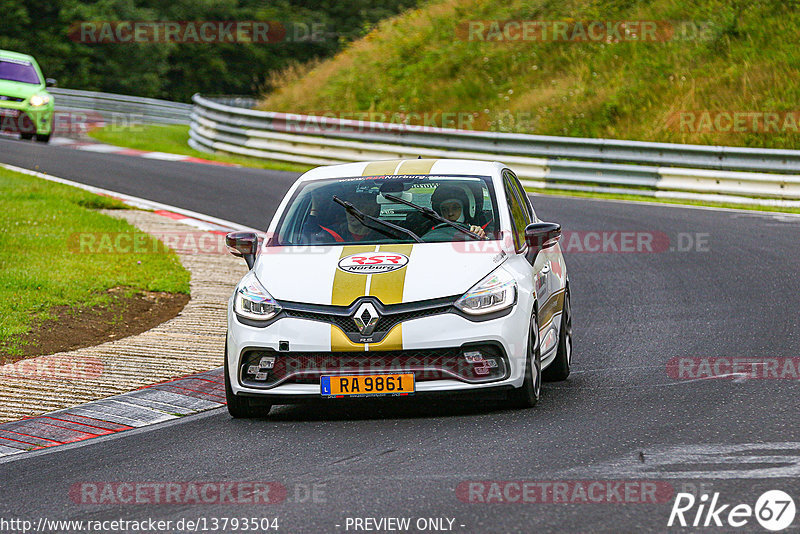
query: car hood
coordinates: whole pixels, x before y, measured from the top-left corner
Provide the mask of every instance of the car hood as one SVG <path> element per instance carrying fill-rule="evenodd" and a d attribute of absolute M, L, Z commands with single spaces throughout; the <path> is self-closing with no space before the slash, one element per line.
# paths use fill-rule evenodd
<path fill-rule="evenodd" d="M 361 296 L 372 295 L 387 305 L 460 295 L 464 293 L 502 263 L 507 257 L 498 241 L 479 242 L 430 243 L 409 245 L 363 245 L 296 247 L 263 247 L 254 266 L 257 277 L 276 300 L 323 305 L 348 305 Z"/>
<path fill-rule="evenodd" d="M 28 84 L 0 79 L 0 95 L 9 96 L 17 98 L 24 98 L 26 99 L 33 95 L 42 91 L 42 87 L 39 85 Z"/>

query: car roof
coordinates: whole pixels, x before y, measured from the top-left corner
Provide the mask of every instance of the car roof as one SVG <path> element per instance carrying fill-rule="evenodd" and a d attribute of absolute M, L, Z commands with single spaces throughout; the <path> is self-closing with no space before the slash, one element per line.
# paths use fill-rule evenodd
<path fill-rule="evenodd" d="M 0 57 L 9 58 L 9 59 L 26 60 L 32 63 L 36 63 L 34 58 L 29 55 L 11 51 L 5 50 L 0 49 Z"/>
<path fill-rule="evenodd" d="M 416 175 L 420 174 L 449 175 L 476 175 L 496 177 L 505 166 L 498 162 L 492 161 L 455 159 L 406 159 L 402 160 L 386 160 L 349 163 L 318 167 L 307 172 L 297 180 L 304 182 L 335 178 L 384 175 Z"/>

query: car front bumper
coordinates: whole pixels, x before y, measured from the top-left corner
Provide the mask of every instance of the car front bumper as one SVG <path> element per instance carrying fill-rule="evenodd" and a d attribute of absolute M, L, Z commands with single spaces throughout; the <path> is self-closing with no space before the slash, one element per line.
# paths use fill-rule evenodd
<path fill-rule="evenodd" d="M 53 124 L 54 108 L 52 101 L 47 105 L 36 107 L 31 106 L 25 102 L 0 101 L 0 131 L 28 134 L 48 135 L 52 133 Z"/>
<path fill-rule="evenodd" d="M 326 322 L 290 317 L 282 318 L 264 327 L 250 326 L 239 321 L 228 304 L 227 366 L 232 390 L 236 395 L 265 398 L 276 404 L 298 402 L 321 397 L 319 375 L 384 374 L 402 372 L 416 372 L 415 394 L 485 392 L 522 386 L 527 353 L 526 347 L 530 313 L 518 302 L 509 314 L 499 318 L 477 322 L 467 319 L 456 313 L 447 313 L 410 320 L 399 325 L 401 335 L 392 336 L 392 345 L 378 344 L 379 350 L 365 350 L 363 345 L 342 346 L 334 326 Z M 283 369 L 281 358 L 286 360 L 286 366 L 297 357 L 312 358 L 325 364 L 313 373 L 300 375 L 273 385 L 259 384 L 245 378 L 250 353 L 262 350 L 276 359 L 274 370 Z M 466 380 L 470 375 L 462 369 L 473 365 L 461 360 L 463 352 L 477 346 L 494 347 L 506 366 L 501 376 Z M 439 374 L 426 372 L 413 363 L 406 365 L 404 358 L 415 358 L 416 363 L 425 362 L 425 354 L 445 354 L 459 361 L 459 371 Z M 396 362 L 393 366 L 377 363 L 373 359 Z M 341 359 L 342 366 L 335 365 Z"/>

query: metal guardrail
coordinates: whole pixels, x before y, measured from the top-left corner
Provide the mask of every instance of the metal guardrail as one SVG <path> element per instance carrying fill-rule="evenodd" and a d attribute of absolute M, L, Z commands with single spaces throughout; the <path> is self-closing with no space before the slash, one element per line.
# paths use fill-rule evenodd
<path fill-rule="evenodd" d="M 82 113 L 91 112 L 102 117 L 106 121 L 112 124 L 129 124 L 133 123 L 156 124 L 189 124 L 193 105 L 156 99 L 106 93 L 56 88 L 52 88 L 47 91 L 54 95 L 56 112 Z"/>
<path fill-rule="evenodd" d="M 800 199 L 800 169 L 800 151 L 639 142 L 631 141 L 558 137 L 417 127 L 408 125 L 370 122 L 259 111 L 236 105 L 232 101 L 194 95 L 189 144 L 196 149 L 313 165 L 377 159 L 431 157 L 440 158 L 497 159 L 512 166 L 519 176 L 533 187 L 590 191 L 606 190 L 676 198 L 700 198 L 735 202 L 755 199 L 756 204 L 794 205 L 782 199 Z"/>

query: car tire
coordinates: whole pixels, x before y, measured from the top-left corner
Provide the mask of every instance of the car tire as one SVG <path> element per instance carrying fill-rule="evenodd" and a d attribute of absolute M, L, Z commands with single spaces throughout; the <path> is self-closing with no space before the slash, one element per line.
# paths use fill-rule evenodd
<path fill-rule="evenodd" d="M 565 294 L 557 352 L 554 360 L 543 373 L 543 377 L 545 381 L 562 381 L 568 378 L 571 370 L 572 350 L 572 321 L 569 286 L 566 288 Z"/>
<path fill-rule="evenodd" d="M 526 366 L 523 384 L 520 388 L 515 389 L 509 393 L 509 407 L 516 409 L 531 408 L 537 404 L 540 398 L 542 378 L 541 363 L 541 348 L 539 336 L 538 321 L 538 316 L 535 311 L 530 322 L 527 344 L 527 353 Z"/>
<path fill-rule="evenodd" d="M 20 133 L 20 139 L 23 140 L 29 140 L 33 139 L 34 135 L 35 134 L 29 133 Z"/>
<path fill-rule="evenodd" d="M 267 416 L 271 408 L 271 404 L 263 403 L 257 403 L 251 398 L 237 396 L 233 393 L 229 373 L 227 350 L 227 344 L 226 342 L 224 361 L 225 389 L 228 413 L 235 419 L 248 418 L 263 417 Z"/>
<path fill-rule="evenodd" d="M 39 142 L 47 144 L 50 140 L 51 134 L 36 134 L 36 141 Z"/>

